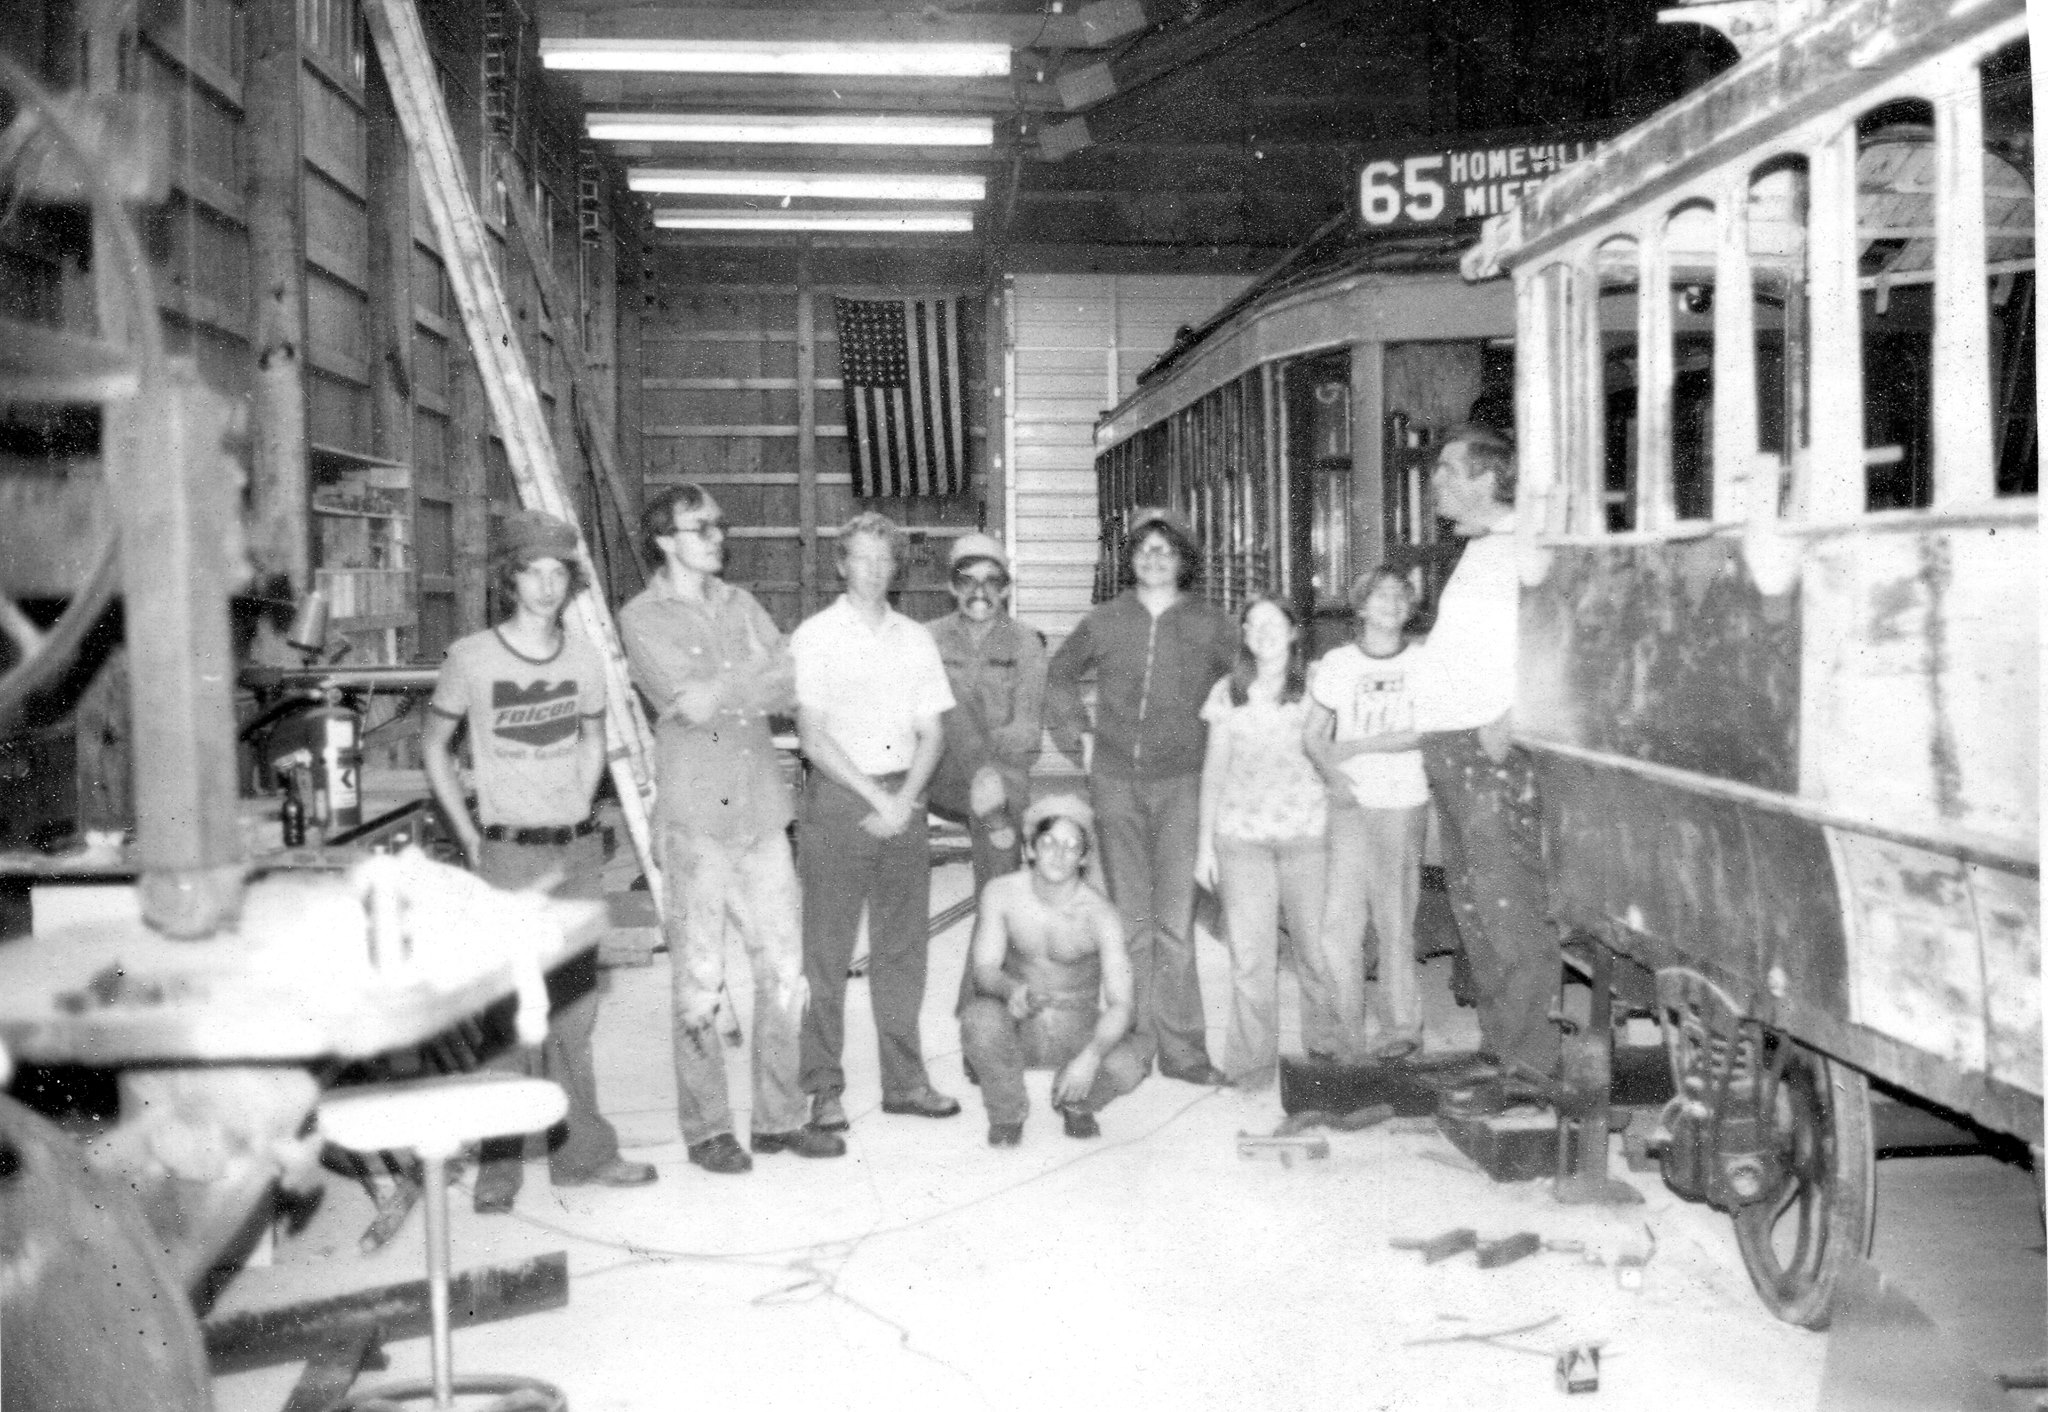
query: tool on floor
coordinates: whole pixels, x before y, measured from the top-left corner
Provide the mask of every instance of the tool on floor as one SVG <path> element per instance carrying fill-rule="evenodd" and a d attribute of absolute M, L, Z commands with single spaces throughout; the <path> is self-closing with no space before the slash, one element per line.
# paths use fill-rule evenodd
<path fill-rule="evenodd" d="M 1556 1366 L 1556 1380 L 1559 1391 L 1568 1395 L 1592 1393 L 1599 1391 L 1600 1357 L 1600 1346 L 1596 1344 L 1571 1346 L 1558 1355 Z"/>
<path fill-rule="evenodd" d="M 1470 1228 L 1456 1228 L 1428 1238 L 1397 1237 L 1388 1242 L 1392 1248 L 1419 1251 L 1423 1256 L 1425 1265 L 1434 1264 L 1477 1246 L 1477 1232 Z"/>
<path fill-rule="evenodd" d="M 1536 1253 L 1543 1246 L 1540 1238 L 1536 1233 L 1524 1231 L 1515 1233 L 1497 1240 L 1479 1243 L 1476 1247 L 1477 1266 L 1481 1269 L 1492 1269 L 1506 1266 Z"/>
<path fill-rule="evenodd" d="M 1328 1138 L 1320 1134 L 1277 1134 L 1266 1136 L 1240 1131 L 1237 1135 L 1237 1150 L 1240 1157 L 1274 1156 L 1278 1158 L 1284 1167 L 1291 1167 L 1297 1157 L 1314 1160 L 1327 1159 L 1330 1153 Z"/>

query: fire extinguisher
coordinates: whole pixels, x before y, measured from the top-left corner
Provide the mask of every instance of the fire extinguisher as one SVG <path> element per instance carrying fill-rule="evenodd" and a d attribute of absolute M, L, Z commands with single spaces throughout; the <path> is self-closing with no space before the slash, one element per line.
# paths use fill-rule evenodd
<path fill-rule="evenodd" d="M 325 791 L 325 809 L 316 806 L 316 813 L 331 830 L 345 830 L 362 824 L 362 719 L 358 712 L 342 703 L 341 693 L 329 688 L 322 705 L 307 714 L 316 759 L 315 792 Z"/>

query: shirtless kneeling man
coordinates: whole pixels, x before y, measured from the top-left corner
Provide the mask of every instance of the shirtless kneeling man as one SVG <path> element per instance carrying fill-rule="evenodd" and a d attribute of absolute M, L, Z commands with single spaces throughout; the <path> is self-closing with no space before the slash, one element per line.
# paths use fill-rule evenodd
<path fill-rule="evenodd" d="M 1025 1069 L 1057 1069 L 1051 1096 L 1070 1138 L 1095 1137 L 1100 1131 L 1095 1114 L 1113 1099 L 1134 1089 L 1148 1072 L 1144 1052 L 1132 1036 L 1132 973 L 1119 912 L 1083 876 L 1083 866 L 1093 847 L 1093 814 L 1088 804 L 1074 795 L 1055 795 L 1035 803 L 1024 813 L 1025 867 L 989 881 L 982 893 L 970 960 L 976 993 L 961 1013 L 963 1051 L 978 1077 L 988 1113 L 990 1146 L 1017 1146 L 1029 1106 L 1023 1078 Z"/>

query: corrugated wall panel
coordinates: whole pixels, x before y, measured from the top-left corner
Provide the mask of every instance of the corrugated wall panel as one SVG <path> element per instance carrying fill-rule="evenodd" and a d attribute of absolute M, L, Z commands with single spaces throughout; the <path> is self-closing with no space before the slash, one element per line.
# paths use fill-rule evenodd
<path fill-rule="evenodd" d="M 1170 346 L 1179 328 L 1205 320 L 1246 285 L 1242 277 L 1018 275 L 1009 279 L 1009 425 L 1006 429 L 1013 485 L 1007 528 L 1015 562 L 1014 609 L 1058 643 L 1091 605 L 1099 536 L 1092 430 L 1097 418 L 1131 391 L 1138 374 Z"/>

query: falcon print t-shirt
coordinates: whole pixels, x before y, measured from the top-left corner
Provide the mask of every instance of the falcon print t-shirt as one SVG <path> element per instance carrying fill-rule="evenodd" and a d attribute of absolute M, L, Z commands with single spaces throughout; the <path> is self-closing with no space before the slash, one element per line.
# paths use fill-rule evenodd
<path fill-rule="evenodd" d="M 604 711 L 605 693 L 601 662 L 595 650 L 565 626 L 561 648 L 547 661 L 535 661 L 513 650 L 495 629 L 470 634 L 449 647 L 430 706 L 442 716 L 466 721 L 480 819 L 483 823 L 522 827 L 571 825 L 588 816 L 591 799 L 578 782 L 577 757 L 580 732 Z"/>

